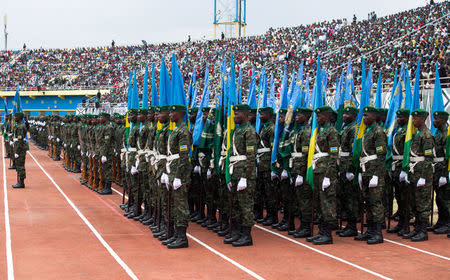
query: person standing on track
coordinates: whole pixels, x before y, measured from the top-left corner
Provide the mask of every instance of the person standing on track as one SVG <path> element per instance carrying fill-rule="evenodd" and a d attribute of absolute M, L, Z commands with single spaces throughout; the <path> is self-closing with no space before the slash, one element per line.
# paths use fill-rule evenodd
<path fill-rule="evenodd" d="M 103 189 L 99 191 L 99 194 L 104 195 L 112 194 L 111 186 L 112 180 L 112 165 L 114 149 L 113 147 L 115 142 L 115 134 L 114 127 L 110 120 L 110 115 L 107 113 L 100 113 L 100 121 L 104 124 L 101 135 L 100 143 L 102 143 L 99 150 L 101 158 L 101 166 L 103 177 Z"/>
<path fill-rule="evenodd" d="M 26 126 L 23 121 L 24 116 L 23 112 L 17 112 L 14 114 L 15 120 L 15 125 L 13 131 L 13 152 L 14 156 L 17 175 L 17 183 L 11 187 L 16 188 L 25 188 L 24 181 L 26 177 L 25 165 L 26 153 L 28 149 L 28 144 L 26 141 L 27 130 Z"/>

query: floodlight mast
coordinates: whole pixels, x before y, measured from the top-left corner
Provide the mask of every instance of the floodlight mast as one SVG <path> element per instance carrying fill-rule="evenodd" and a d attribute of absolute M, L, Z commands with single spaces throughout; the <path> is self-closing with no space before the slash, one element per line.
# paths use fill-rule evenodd
<path fill-rule="evenodd" d="M 217 37 L 217 29 L 218 27 L 225 31 L 229 37 L 241 38 L 242 36 L 246 36 L 246 0 L 214 0 L 214 19 L 213 23 L 214 27 L 214 39 L 218 38 Z"/>

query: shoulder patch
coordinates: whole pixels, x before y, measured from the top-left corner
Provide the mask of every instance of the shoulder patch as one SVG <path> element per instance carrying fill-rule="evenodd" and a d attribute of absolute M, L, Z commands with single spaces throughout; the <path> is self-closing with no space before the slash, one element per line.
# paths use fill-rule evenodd
<path fill-rule="evenodd" d="M 247 152 L 253 152 L 254 150 L 254 146 L 247 146 L 246 149 Z"/>
<path fill-rule="evenodd" d="M 383 146 L 379 146 L 377 147 L 376 148 L 376 152 L 383 152 Z"/>
<path fill-rule="evenodd" d="M 18 139 L 21 140 L 22 138 L 22 136 L 18 136 Z"/>
<path fill-rule="evenodd" d="M 108 140 L 109 138 L 108 134 L 107 136 L 104 137 L 105 140 Z"/>
<path fill-rule="evenodd" d="M 338 148 L 336 147 L 330 147 L 330 152 L 333 153 L 337 153 L 338 152 Z"/>
<path fill-rule="evenodd" d="M 179 147 L 179 151 L 181 152 L 186 151 L 188 150 L 187 145 L 182 145 Z"/>
<path fill-rule="evenodd" d="M 302 146 L 302 152 L 306 152 L 310 149 L 309 148 L 308 146 Z"/>
<path fill-rule="evenodd" d="M 427 155 L 432 155 L 432 150 L 430 149 L 428 149 L 424 151 L 424 154 Z"/>

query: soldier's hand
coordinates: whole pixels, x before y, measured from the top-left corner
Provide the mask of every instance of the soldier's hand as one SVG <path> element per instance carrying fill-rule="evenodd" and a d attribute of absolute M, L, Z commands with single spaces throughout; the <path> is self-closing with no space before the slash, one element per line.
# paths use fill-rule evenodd
<path fill-rule="evenodd" d="M 208 169 L 207 174 L 207 178 L 208 180 L 211 179 L 212 175 L 212 173 L 210 169 Z"/>
<path fill-rule="evenodd" d="M 408 174 L 404 171 L 401 171 L 400 175 L 399 176 L 399 181 L 402 182 L 406 181 L 407 175 Z"/>
<path fill-rule="evenodd" d="M 288 178 L 288 172 L 285 170 L 283 170 L 281 176 L 281 180 L 284 180 Z"/>
<path fill-rule="evenodd" d="M 194 173 L 196 173 L 200 175 L 201 173 L 201 167 L 199 166 L 195 166 L 194 169 Z"/>
<path fill-rule="evenodd" d="M 237 191 L 241 191 L 246 189 L 247 187 L 247 182 L 246 178 L 241 178 L 239 182 L 237 187 Z"/>
<path fill-rule="evenodd" d="M 56 140 L 59 144 L 60 140 L 59 137 L 58 139 L 57 137 Z"/>
<path fill-rule="evenodd" d="M 79 146 L 78 144 L 77 149 L 80 150 L 80 145 Z"/>
<path fill-rule="evenodd" d="M 161 176 L 161 184 L 167 184 L 169 183 L 169 179 L 167 174 L 165 173 L 164 172 Z"/>
<path fill-rule="evenodd" d="M 369 183 L 369 187 L 377 187 L 378 183 L 378 176 L 373 175 L 373 176 L 370 181 Z"/>
<path fill-rule="evenodd" d="M 173 182 L 173 189 L 176 190 L 182 186 L 181 181 L 179 178 L 175 178 Z"/>
<path fill-rule="evenodd" d="M 19 155 L 15 153 L 14 157 L 15 155 L 15 158 L 17 158 L 19 157 Z"/>
<path fill-rule="evenodd" d="M 131 168 L 131 174 L 134 175 L 138 173 L 138 172 L 137 168 L 133 165 Z"/>
<path fill-rule="evenodd" d="M 348 181 L 352 181 L 354 178 L 354 174 L 350 172 L 346 172 L 346 177 Z"/>
<path fill-rule="evenodd" d="M 427 181 L 423 178 L 420 178 L 417 183 L 417 186 L 420 187 L 425 186 L 426 182 Z"/>
<path fill-rule="evenodd" d="M 447 179 L 444 177 L 440 177 L 439 180 L 439 187 L 440 187 L 447 184 Z"/>
<path fill-rule="evenodd" d="M 298 175 L 296 178 L 295 183 L 296 188 L 298 186 L 304 185 L 303 184 L 303 176 Z"/>
<path fill-rule="evenodd" d="M 106 156 L 102 156 L 101 158 L 101 162 L 104 163 L 107 161 L 107 160 Z"/>
<path fill-rule="evenodd" d="M 232 184 L 230 181 L 227 185 L 228 190 L 231 192 Z"/>
<path fill-rule="evenodd" d="M 272 181 L 276 179 L 278 177 L 276 173 L 272 172 L 271 173 L 271 179 Z"/>

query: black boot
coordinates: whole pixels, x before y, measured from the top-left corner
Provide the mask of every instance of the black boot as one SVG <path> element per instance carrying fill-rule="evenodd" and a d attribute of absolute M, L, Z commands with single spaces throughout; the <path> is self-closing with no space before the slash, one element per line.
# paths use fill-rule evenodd
<path fill-rule="evenodd" d="M 187 248 L 188 246 L 188 240 L 186 236 L 186 227 L 177 227 L 176 230 L 177 239 L 171 243 L 166 246 L 170 249 Z"/>
<path fill-rule="evenodd" d="M 220 226 L 220 224 L 217 220 L 216 217 L 214 217 L 211 222 L 207 225 L 207 229 L 210 230 L 212 230 L 218 226 Z"/>
<path fill-rule="evenodd" d="M 242 226 L 242 230 L 241 237 L 236 241 L 232 243 L 233 248 L 234 247 L 251 246 L 253 245 L 251 233 L 251 227 Z"/>
<path fill-rule="evenodd" d="M 18 179 L 16 180 L 18 180 L 17 184 L 13 185 L 12 184 L 12 188 L 25 188 L 24 181 L 23 179 L 18 177 Z"/>
<path fill-rule="evenodd" d="M 317 234 L 313 236 L 307 237 L 306 240 L 308 242 L 312 242 L 317 239 L 321 237 L 324 233 L 323 224 L 321 223 L 319 223 L 319 230 L 318 234 Z"/>
<path fill-rule="evenodd" d="M 402 239 L 410 239 L 414 236 L 419 233 L 420 229 L 418 228 L 420 227 L 418 222 L 416 221 L 414 226 L 414 230 L 410 232 L 406 233 L 405 232 L 402 236 Z"/>
<path fill-rule="evenodd" d="M 387 229 L 386 233 L 397 233 L 404 228 L 403 220 L 405 219 L 400 218 L 400 219 L 397 225 L 394 227 L 390 229 Z"/>
<path fill-rule="evenodd" d="M 104 188 L 100 191 L 99 192 L 100 195 L 108 195 L 112 194 L 111 186 L 111 182 L 107 183 L 105 183 Z"/>
<path fill-rule="evenodd" d="M 442 223 L 442 225 L 438 227 L 437 227 L 432 231 L 436 234 L 444 234 L 448 233 L 448 232 L 450 228 L 450 222 L 446 221 L 447 222 Z"/>
<path fill-rule="evenodd" d="M 227 215 L 225 214 L 223 214 L 221 223 L 222 222 L 220 230 L 217 233 L 218 236 L 222 237 L 227 235 L 229 231 L 229 220 Z"/>
<path fill-rule="evenodd" d="M 333 227 L 332 225 L 325 223 L 322 226 L 323 230 L 322 231 L 322 235 L 319 237 L 315 239 L 314 239 L 312 243 L 315 245 L 320 245 L 333 244 L 333 238 L 332 240 L 331 230 Z"/>
<path fill-rule="evenodd" d="M 8 167 L 9 170 L 16 169 L 15 165 L 13 164 L 12 166 Z"/>
<path fill-rule="evenodd" d="M 356 227 L 356 221 L 352 220 L 353 221 L 348 221 L 347 225 L 346 226 L 338 235 L 341 237 L 353 237 L 358 235 L 358 233 Z"/>
<path fill-rule="evenodd" d="M 415 242 L 419 242 L 428 240 L 428 234 L 426 229 L 427 227 L 427 223 L 421 222 L 419 222 L 418 225 L 418 233 L 412 237 L 411 236 L 411 241 Z"/>
<path fill-rule="evenodd" d="M 148 214 L 148 207 L 146 203 L 144 203 L 144 212 L 137 216 L 133 218 L 133 220 L 138 221 L 140 220 Z"/>
<path fill-rule="evenodd" d="M 310 222 L 306 222 L 302 221 L 301 224 L 301 225 L 298 230 L 294 233 L 293 237 L 296 238 L 303 238 L 310 237 L 311 235 L 311 227 Z"/>
<path fill-rule="evenodd" d="M 167 239 L 162 241 L 162 245 L 166 246 L 171 243 L 177 239 L 177 234 L 174 228 L 171 231 L 170 238 Z"/>
<path fill-rule="evenodd" d="M 382 223 L 374 223 L 373 225 L 373 229 L 369 239 L 367 240 L 367 244 L 371 244 L 369 245 L 383 243 L 382 228 Z"/>
<path fill-rule="evenodd" d="M 368 241 L 366 240 L 370 239 L 371 231 L 372 233 L 373 222 L 369 221 L 368 222 L 367 221 L 368 225 L 367 231 L 358 236 L 355 236 L 354 239 L 356 241 Z"/>
<path fill-rule="evenodd" d="M 270 226 L 277 222 L 276 216 L 272 214 L 268 214 L 268 215 L 265 220 L 262 224 L 264 226 Z"/>
<path fill-rule="evenodd" d="M 134 204 L 130 204 L 130 206 L 129 207 L 125 207 L 125 213 L 123 215 L 126 217 L 131 214 L 134 210 L 135 206 Z"/>
<path fill-rule="evenodd" d="M 166 223 L 165 222 L 161 222 L 160 228 L 159 232 L 156 228 L 156 233 L 155 231 L 153 235 L 155 238 L 159 238 L 162 235 L 166 233 L 167 229 L 166 227 Z"/>
<path fill-rule="evenodd" d="M 235 222 L 232 222 L 232 232 L 230 237 L 225 239 L 224 238 L 224 243 L 227 244 L 231 244 L 239 239 L 241 235 L 241 226 Z"/>

